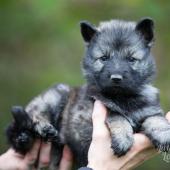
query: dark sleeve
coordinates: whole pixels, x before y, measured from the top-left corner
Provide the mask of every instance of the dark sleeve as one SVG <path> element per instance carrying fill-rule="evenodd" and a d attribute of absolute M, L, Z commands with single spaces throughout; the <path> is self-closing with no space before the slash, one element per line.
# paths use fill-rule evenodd
<path fill-rule="evenodd" d="M 82 167 L 77 170 L 93 170 L 93 169 L 86 167 Z"/>

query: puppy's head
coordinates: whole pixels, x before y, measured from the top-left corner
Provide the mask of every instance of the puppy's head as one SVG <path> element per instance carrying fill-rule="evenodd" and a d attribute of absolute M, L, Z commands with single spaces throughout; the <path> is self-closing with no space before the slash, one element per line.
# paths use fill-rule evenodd
<path fill-rule="evenodd" d="M 85 56 L 83 60 L 83 73 L 87 79 L 88 83 L 94 85 L 104 92 L 135 91 L 145 84 L 149 83 L 153 78 L 155 71 L 155 63 L 151 54 L 150 55 L 150 50 L 153 43 L 154 35 L 153 31 L 154 27 L 153 20 L 149 18 L 145 18 L 136 23 L 137 22 L 132 22 L 117 20 L 112 20 L 107 22 L 103 22 L 97 27 L 85 21 L 80 23 L 81 29 L 81 33 L 86 45 L 86 51 Z"/>

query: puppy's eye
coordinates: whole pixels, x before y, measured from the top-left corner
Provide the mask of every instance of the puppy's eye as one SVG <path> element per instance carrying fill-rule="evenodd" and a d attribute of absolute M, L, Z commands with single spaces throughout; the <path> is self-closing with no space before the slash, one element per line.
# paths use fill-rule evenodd
<path fill-rule="evenodd" d="M 129 62 L 133 63 L 137 61 L 137 59 L 133 57 L 129 57 L 127 58 L 128 62 Z"/>
<path fill-rule="evenodd" d="M 101 57 L 100 56 L 100 60 L 105 61 L 109 59 L 110 57 L 105 55 Z"/>

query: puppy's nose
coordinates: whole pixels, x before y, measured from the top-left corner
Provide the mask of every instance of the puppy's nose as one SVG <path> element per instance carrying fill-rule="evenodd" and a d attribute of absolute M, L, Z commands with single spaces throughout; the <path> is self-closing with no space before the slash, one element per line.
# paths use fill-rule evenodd
<path fill-rule="evenodd" d="M 123 77 L 121 75 L 117 74 L 112 74 L 110 78 L 114 83 L 120 83 L 122 81 Z"/>

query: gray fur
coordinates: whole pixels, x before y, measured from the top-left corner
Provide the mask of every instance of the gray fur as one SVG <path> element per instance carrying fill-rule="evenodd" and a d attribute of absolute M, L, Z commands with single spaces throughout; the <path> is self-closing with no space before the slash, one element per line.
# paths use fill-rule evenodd
<path fill-rule="evenodd" d="M 167 151 L 170 146 L 170 125 L 163 116 L 163 112 L 159 103 L 159 91 L 151 85 L 156 69 L 154 60 L 150 51 L 154 39 L 153 34 L 153 21 L 148 18 L 135 22 L 131 22 L 116 20 L 109 21 L 100 23 L 98 27 L 94 26 L 87 22 L 81 22 L 81 32 L 85 43 L 86 51 L 83 59 L 82 66 L 83 73 L 87 80 L 87 85 L 77 88 L 72 88 L 65 85 L 56 85 L 34 99 L 27 105 L 26 110 L 34 125 L 33 131 L 44 138 L 53 139 L 56 148 L 55 157 L 59 162 L 63 145 L 67 144 L 72 150 L 79 166 L 87 165 L 87 153 L 91 141 L 92 127 L 92 122 L 91 117 L 94 100 L 97 99 L 102 101 L 110 112 L 107 121 L 108 126 L 110 129 L 112 140 L 111 146 L 115 155 L 120 156 L 124 155 L 130 149 L 133 144 L 133 133 L 141 131 L 149 137 L 153 143 L 155 147 L 163 151 Z M 121 80 L 115 79 L 115 74 L 119 79 L 121 76 Z M 10 142 L 14 145 L 15 142 Z"/>
<path fill-rule="evenodd" d="M 123 155 L 130 149 L 133 144 L 134 139 L 133 138 L 133 129 L 131 125 L 129 124 L 128 120 L 120 115 L 115 113 L 113 117 L 112 115 L 108 117 L 107 122 L 108 127 L 109 127 L 112 139 L 112 143 L 111 148 L 112 146 L 115 155 L 119 156 Z"/>

